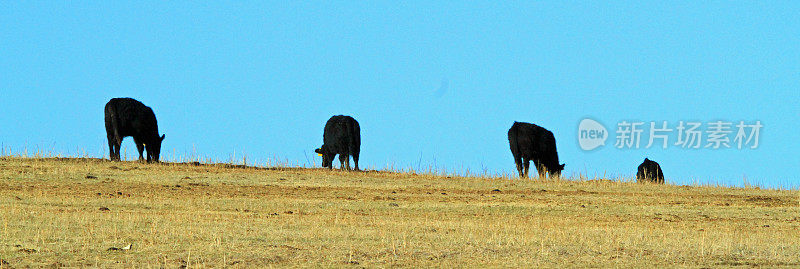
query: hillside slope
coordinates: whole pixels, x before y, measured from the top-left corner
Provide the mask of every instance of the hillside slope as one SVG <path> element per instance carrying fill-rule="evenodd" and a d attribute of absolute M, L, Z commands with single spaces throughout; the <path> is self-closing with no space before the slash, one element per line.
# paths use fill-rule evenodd
<path fill-rule="evenodd" d="M 148 164 L 87 159 L 43 159 L 7 157 L 0 159 L 0 258 L 5 266 L 159 266 L 172 267 L 276 266 L 375 267 L 402 266 L 506 266 L 643 266 L 647 265 L 690 266 L 800 266 L 800 204 L 797 191 L 639 184 L 604 181 L 548 181 L 477 178 L 454 178 L 379 172 L 352 173 L 317 169 L 256 169 L 222 165 Z"/>

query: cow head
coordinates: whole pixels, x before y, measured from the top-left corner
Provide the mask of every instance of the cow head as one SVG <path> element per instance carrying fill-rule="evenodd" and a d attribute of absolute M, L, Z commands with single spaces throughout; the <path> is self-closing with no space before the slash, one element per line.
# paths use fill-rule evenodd
<path fill-rule="evenodd" d="M 157 137 L 150 143 L 145 144 L 146 149 L 147 153 L 147 161 L 150 162 L 159 162 L 161 145 L 165 137 L 165 135 L 160 136 L 162 137 Z"/>
<path fill-rule="evenodd" d="M 322 144 L 321 148 L 315 149 L 315 152 L 320 156 L 322 156 L 322 167 L 327 167 L 332 168 L 332 162 L 334 158 L 335 155 L 328 152 L 326 146 Z"/>
<path fill-rule="evenodd" d="M 557 168 L 552 171 L 551 175 L 556 175 L 554 176 L 559 177 L 561 176 L 561 172 L 564 170 L 565 164 L 561 164 L 556 166 L 556 167 Z"/>

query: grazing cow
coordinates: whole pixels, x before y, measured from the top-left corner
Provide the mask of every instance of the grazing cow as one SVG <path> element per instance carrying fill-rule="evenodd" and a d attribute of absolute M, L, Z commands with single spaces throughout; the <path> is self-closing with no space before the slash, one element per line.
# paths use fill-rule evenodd
<path fill-rule="evenodd" d="M 325 125 L 323 139 L 324 144 L 319 148 L 314 151 L 323 157 L 322 166 L 330 169 L 334 168 L 332 164 L 334 158 L 338 153 L 342 170 L 350 170 L 349 160 L 352 155 L 355 163 L 355 171 L 359 170 L 358 164 L 359 158 L 361 140 L 360 135 L 360 127 L 357 121 L 350 116 L 338 115 L 330 118 Z"/>
<path fill-rule="evenodd" d="M 548 172 L 550 176 L 560 177 L 560 173 L 564 168 L 565 164 L 559 164 L 559 160 L 554 136 L 552 132 L 534 124 L 515 121 L 507 133 L 511 151 L 515 160 L 516 166 L 521 178 L 528 178 L 529 162 L 533 160 L 540 178 L 543 178 Z"/>
<path fill-rule="evenodd" d="M 642 164 L 638 165 L 637 178 L 637 182 L 651 182 L 659 184 L 664 184 L 665 182 L 662 170 L 660 166 L 657 162 L 645 158 Z"/>
<path fill-rule="evenodd" d="M 136 100 L 131 98 L 113 98 L 105 105 L 105 126 L 106 128 L 111 161 L 120 161 L 120 148 L 124 137 L 132 136 L 139 152 L 139 160 L 144 162 L 143 151 L 147 149 L 147 162 L 158 162 L 160 153 L 161 145 L 165 135 L 159 136 L 157 123 L 155 115 L 151 108 Z"/>

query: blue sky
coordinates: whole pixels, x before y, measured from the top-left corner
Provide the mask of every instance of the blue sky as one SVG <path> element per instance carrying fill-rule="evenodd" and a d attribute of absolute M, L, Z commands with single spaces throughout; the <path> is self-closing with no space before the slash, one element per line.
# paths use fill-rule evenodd
<path fill-rule="evenodd" d="M 646 156 L 661 163 L 668 181 L 678 184 L 703 183 L 742 184 L 799 187 L 800 141 L 800 6 L 797 2 L 607 2 L 415 1 L 317 2 L 277 1 L 195 2 L 169 1 L 1 1 L 0 8 L 0 141 L 6 151 L 43 149 L 50 152 L 108 157 L 103 121 L 103 105 L 112 97 L 131 96 L 154 108 L 165 138 L 161 158 L 194 154 L 224 161 L 244 153 L 256 163 L 275 157 L 297 164 L 309 163 L 315 148 L 321 145 L 323 124 L 331 115 L 353 115 L 362 126 L 362 168 L 433 166 L 452 171 L 511 173 L 514 168 L 505 133 L 514 121 L 534 122 L 554 132 L 566 176 L 581 174 L 634 177 L 636 167 Z M 612 137 L 605 147 L 588 152 L 578 148 L 577 125 L 585 117 L 597 120 L 612 132 L 620 120 L 665 121 L 674 126 L 679 121 L 762 121 L 759 149 L 753 150 L 723 149 L 615 149 Z M 132 140 L 125 140 L 128 157 L 134 157 Z"/>

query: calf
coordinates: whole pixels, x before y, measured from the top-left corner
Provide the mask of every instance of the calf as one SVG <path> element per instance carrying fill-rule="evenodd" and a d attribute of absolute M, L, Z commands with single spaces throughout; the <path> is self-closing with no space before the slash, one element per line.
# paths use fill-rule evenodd
<path fill-rule="evenodd" d="M 351 155 L 355 163 L 355 171 L 359 170 L 358 164 L 359 158 L 361 140 L 360 135 L 360 127 L 357 121 L 350 116 L 338 115 L 330 118 L 325 125 L 323 139 L 324 144 L 319 148 L 314 151 L 322 157 L 322 166 L 331 169 L 333 168 L 332 161 L 338 153 L 342 170 L 350 170 L 349 160 Z"/>
<path fill-rule="evenodd" d="M 659 184 L 664 184 L 665 182 L 662 170 L 660 166 L 657 162 L 645 158 L 642 164 L 639 165 L 637 171 L 637 182 L 651 182 Z"/>
<path fill-rule="evenodd" d="M 144 162 L 143 151 L 147 149 L 147 162 L 158 162 L 160 153 L 161 145 L 165 135 L 159 136 L 157 122 L 153 110 L 140 102 L 131 98 L 113 98 L 105 105 L 105 123 L 110 153 L 110 157 L 112 161 L 120 161 L 120 148 L 124 137 L 132 136 L 136 145 L 139 155 L 139 160 Z"/>
<path fill-rule="evenodd" d="M 544 178 L 547 173 L 550 176 L 560 177 L 560 173 L 564 168 L 565 164 L 559 164 L 559 160 L 557 152 L 555 139 L 552 132 L 534 124 L 515 121 L 507 133 L 511 151 L 515 161 L 517 170 L 521 178 L 528 178 L 529 164 L 531 160 L 534 162 L 540 178 Z"/>

